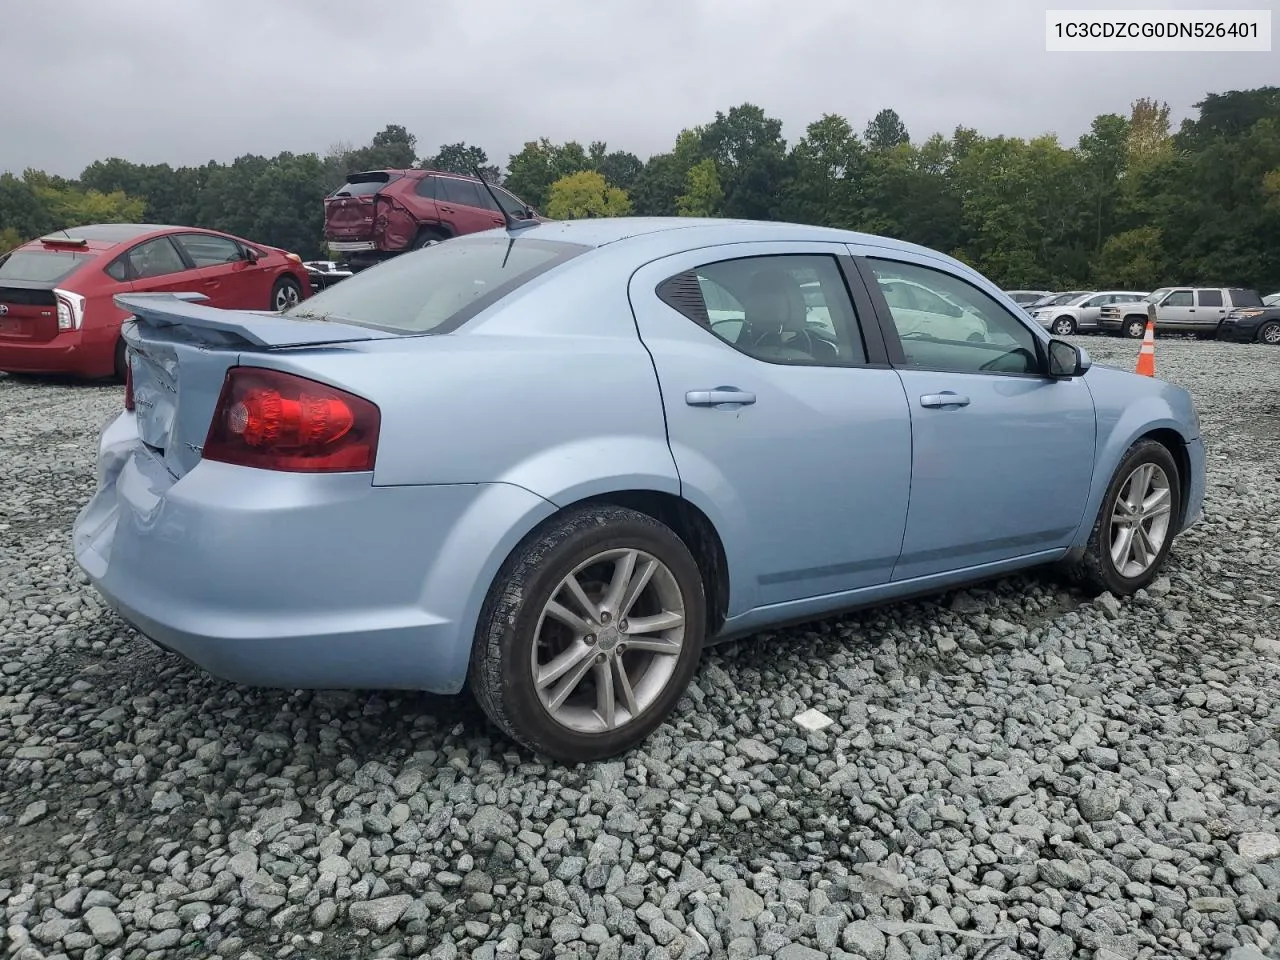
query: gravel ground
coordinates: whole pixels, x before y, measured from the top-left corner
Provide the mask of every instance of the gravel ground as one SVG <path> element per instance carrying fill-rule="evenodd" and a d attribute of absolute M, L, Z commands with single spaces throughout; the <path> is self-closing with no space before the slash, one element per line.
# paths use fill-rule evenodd
<path fill-rule="evenodd" d="M 1047 577 L 1027 577 L 754 639 L 710 652 L 677 716 L 626 760 L 567 770 L 542 763 L 496 737 L 467 699 L 246 690 L 219 682 L 154 650 L 103 608 L 73 566 L 68 525 L 93 488 L 95 431 L 121 405 L 119 387 L 0 380 L 0 942 L 14 958 L 308 957 L 645 958 L 1098 958 L 1280 956 L 1280 589 L 1280 505 L 1280 350 L 1169 339 L 1158 346 L 1159 372 L 1196 393 L 1210 450 L 1206 520 L 1177 545 L 1165 577 L 1132 601 L 1084 600 Z M 1088 338 L 1095 358 L 1131 365 L 1137 344 Z M 809 734 L 792 718 L 813 706 L 835 723 Z"/>

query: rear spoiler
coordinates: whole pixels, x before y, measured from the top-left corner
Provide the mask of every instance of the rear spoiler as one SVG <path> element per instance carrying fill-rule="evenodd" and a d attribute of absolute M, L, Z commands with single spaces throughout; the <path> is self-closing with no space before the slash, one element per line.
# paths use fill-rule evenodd
<path fill-rule="evenodd" d="M 188 331 L 205 331 L 222 334 L 221 340 L 238 340 L 250 345 L 271 349 L 388 338 L 395 337 L 393 333 L 337 322 L 289 318 L 275 313 L 213 308 L 202 304 L 208 298 L 201 293 L 138 293 L 117 295 L 113 299 L 117 306 L 133 315 L 137 321 L 156 328 L 178 327 Z"/>

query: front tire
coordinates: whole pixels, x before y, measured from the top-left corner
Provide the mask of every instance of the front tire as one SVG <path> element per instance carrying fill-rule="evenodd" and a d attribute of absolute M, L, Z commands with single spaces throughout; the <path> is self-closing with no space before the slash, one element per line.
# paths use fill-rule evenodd
<path fill-rule="evenodd" d="M 1124 325 L 1125 335 L 1131 339 L 1139 339 L 1144 338 L 1147 320 L 1145 317 L 1132 316 L 1125 318 Z"/>
<path fill-rule="evenodd" d="M 1132 595 L 1155 579 L 1167 558 L 1178 525 L 1181 499 L 1181 480 L 1173 457 L 1165 446 L 1153 440 L 1143 440 L 1134 445 L 1121 461 L 1107 490 L 1094 525 L 1083 557 L 1071 572 L 1081 584 L 1097 593 L 1108 591 L 1117 596 Z"/>
<path fill-rule="evenodd" d="M 1280 346 L 1280 321 L 1273 320 L 1265 323 L 1259 328 L 1256 339 L 1260 343 L 1275 346 Z"/>
<path fill-rule="evenodd" d="M 279 312 L 299 303 L 302 297 L 301 288 L 297 281 L 290 277 L 282 277 L 274 285 L 271 296 L 271 309 Z"/>
<path fill-rule="evenodd" d="M 1051 326 L 1051 332 L 1057 336 L 1067 336 L 1076 333 L 1076 324 L 1073 318 L 1065 315 L 1054 320 Z"/>
<path fill-rule="evenodd" d="M 521 543 L 496 577 L 478 623 L 469 670 L 469 687 L 484 712 L 505 735 L 531 749 L 562 762 L 590 762 L 616 756 L 638 745 L 665 719 L 687 687 L 700 658 L 705 633 L 706 605 L 701 574 L 688 548 L 673 531 L 647 515 L 614 506 L 600 505 L 570 510 Z"/>

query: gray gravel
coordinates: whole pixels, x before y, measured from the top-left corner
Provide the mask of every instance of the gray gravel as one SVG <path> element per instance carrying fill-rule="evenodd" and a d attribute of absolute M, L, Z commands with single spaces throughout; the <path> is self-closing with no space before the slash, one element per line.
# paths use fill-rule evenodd
<path fill-rule="evenodd" d="M 676 717 L 628 759 L 570 770 L 541 763 L 494 736 L 469 701 L 444 698 L 245 690 L 212 679 L 154 650 L 103 608 L 73 566 L 68 526 L 94 485 L 94 435 L 121 402 L 119 387 L 0 379 L 0 940 L 14 958 L 310 957 L 643 958 L 1097 958 L 1280 956 L 1280 587 L 1280 349 L 1168 340 L 1158 344 L 1159 372 L 1196 393 L 1210 449 L 1207 520 L 1177 546 L 1166 577 L 1132 601 L 1084 600 L 1047 576 L 1024 578 L 765 636 L 711 652 Z M 1095 358 L 1132 364 L 1136 344 L 1087 338 Z M 812 706 L 836 722 L 811 734 L 791 719 Z"/>

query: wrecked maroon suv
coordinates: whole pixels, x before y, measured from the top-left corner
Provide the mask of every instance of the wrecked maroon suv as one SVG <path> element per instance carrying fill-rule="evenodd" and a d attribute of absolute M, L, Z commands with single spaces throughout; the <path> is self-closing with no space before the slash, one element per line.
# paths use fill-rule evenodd
<path fill-rule="evenodd" d="M 452 237 L 502 226 L 507 222 L 483 182 L 474 177 L 429 170 L 382 170 L 348 174 L 346 183 L 324 199 L 325 213 L 324 238 L 329 248 L 357 269 L 403 252 Z M 488 184 L 504 208 L 515 219 L 542 219 L 530 206 L 495 184 Z"/>

